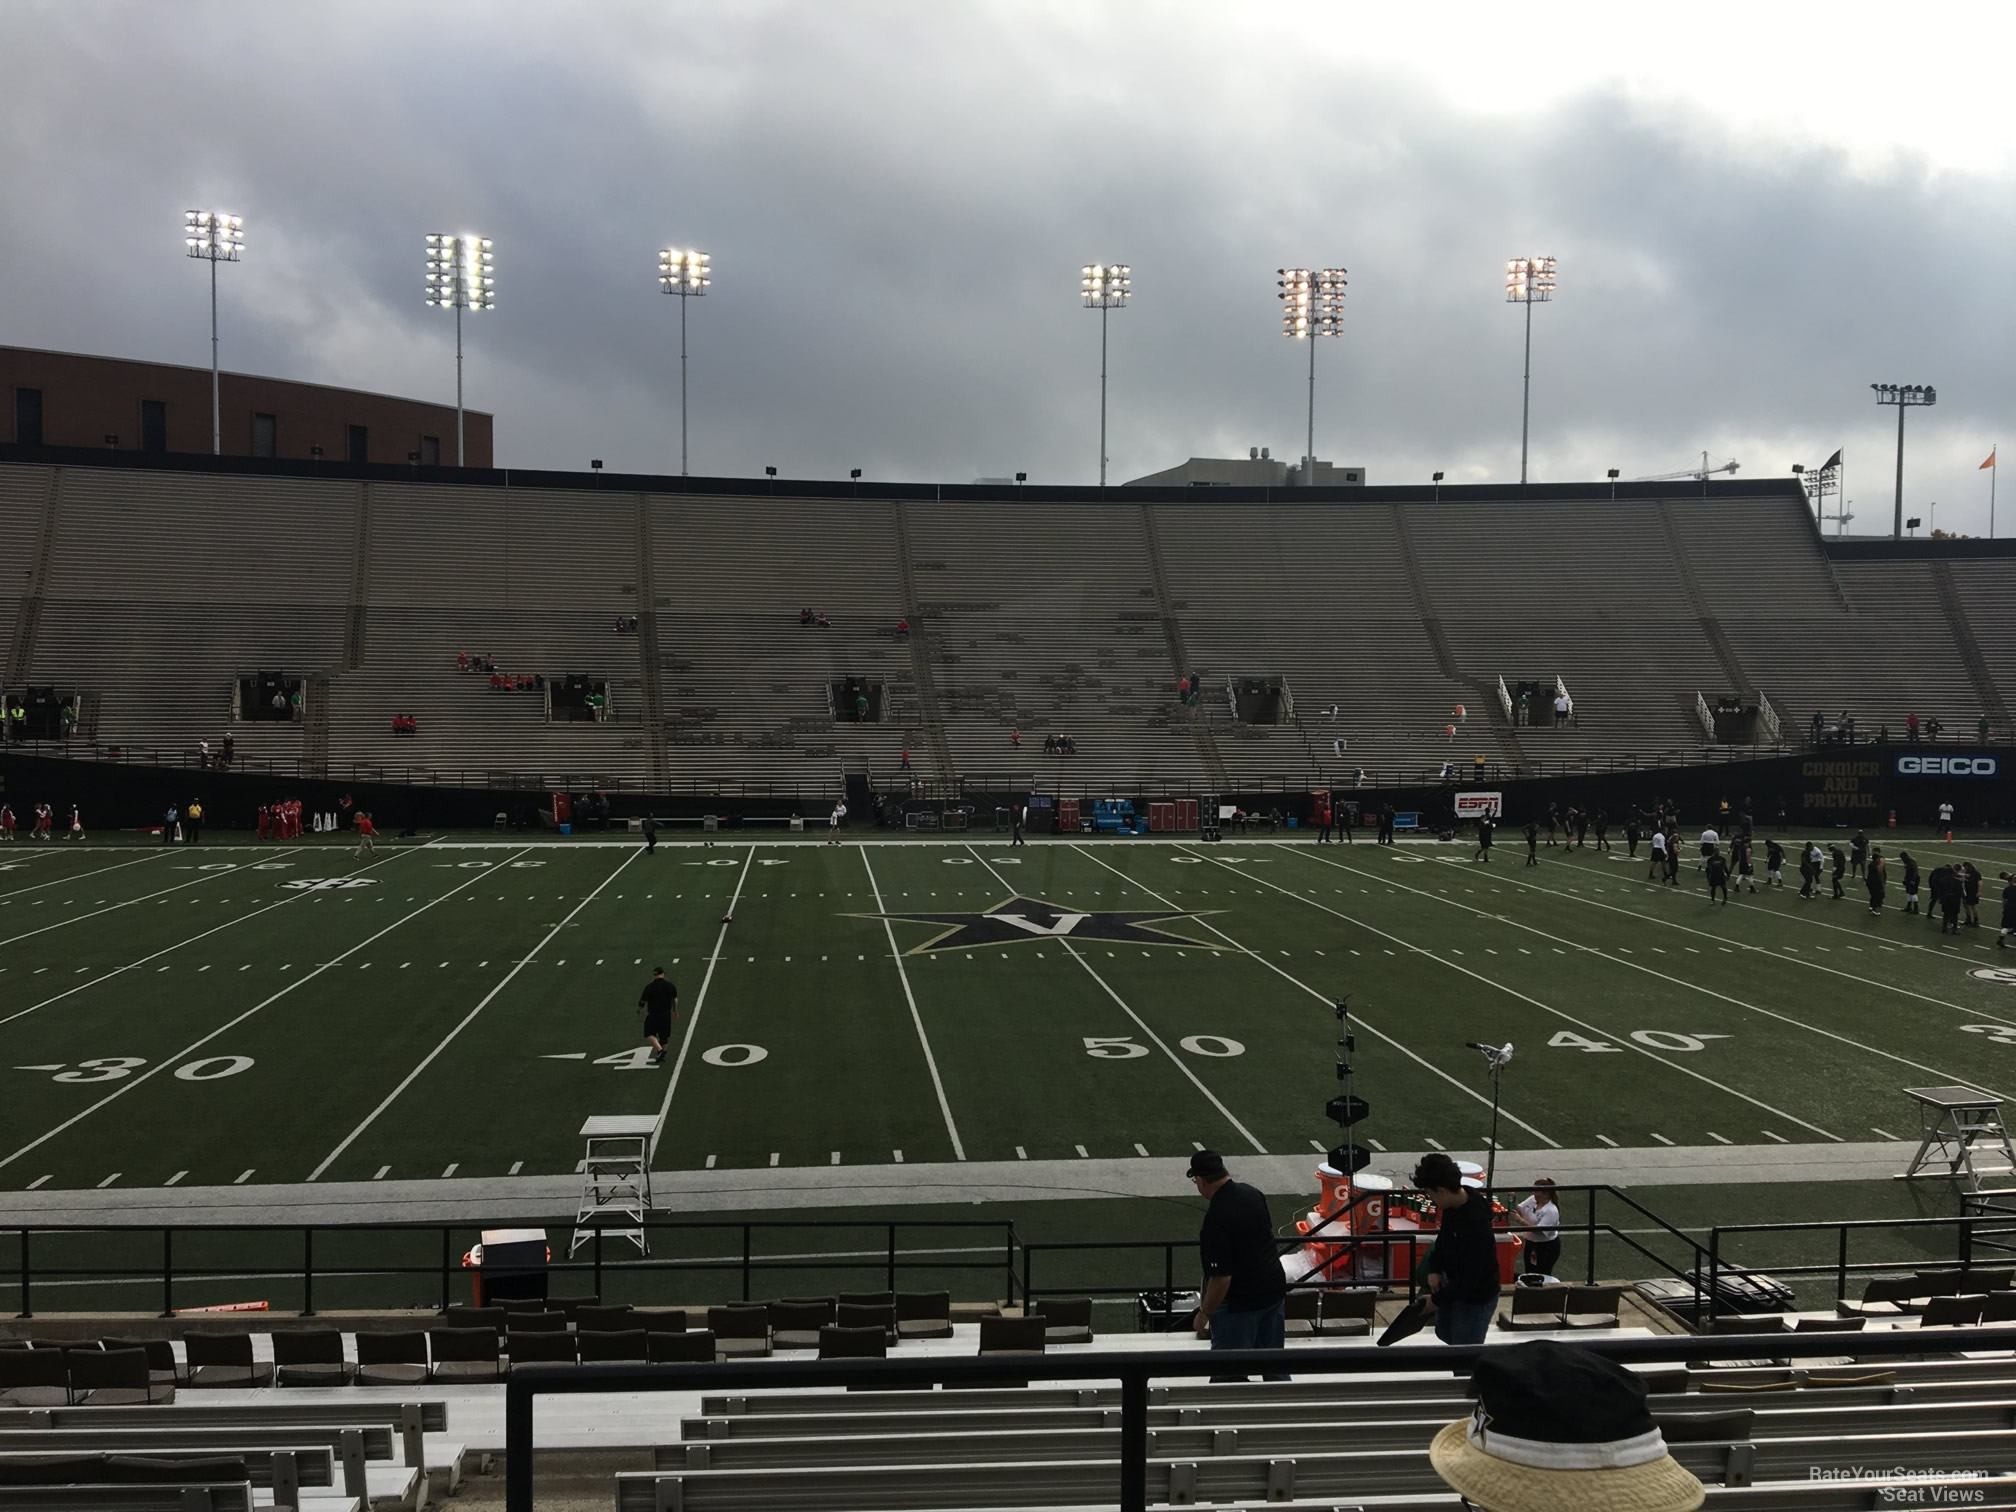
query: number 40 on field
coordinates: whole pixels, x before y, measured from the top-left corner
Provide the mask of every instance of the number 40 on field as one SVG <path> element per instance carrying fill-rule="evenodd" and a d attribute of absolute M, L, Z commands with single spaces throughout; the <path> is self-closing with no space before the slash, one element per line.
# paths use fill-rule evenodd
<path fill-rule="evenodd" d="M 1657 1029 L 1631 1031 L 1628 1038 L 1647 1049 L 1674 1052 L 1697 1052 L 1705 1049 L 1708 1041 L 1731 1037 L 1727 1034 L 1709 1033 L 1688 1033 Z M 1549 1047 L 1574 1049 L 1587 1053 L 1621 1053 L 1624 1047 L 1606 1040 L 1590 1038 L 1570 1030 L 1555 1032 L 1548 1042 Z"/>

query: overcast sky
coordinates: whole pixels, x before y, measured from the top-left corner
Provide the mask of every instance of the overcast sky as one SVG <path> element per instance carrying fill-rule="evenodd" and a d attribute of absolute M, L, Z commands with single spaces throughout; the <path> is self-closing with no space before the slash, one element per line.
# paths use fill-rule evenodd
<path fill-rule="evenodd" d="M 235 369 L 452 401 L 453 318 L 422 304 L 422 234 L 469 229 L 495 238 L 499 308 L 467 329 L 467 402 L 496 413 L 500 465 L 678 471 L 677 306 L 655 288 L 656 249 L 682 243 L 712 254 L 714 287 L 689 309 L 694 472 L 952 481 L 1024 471 L 1036 482 L 1082 483 L 1097 475 L 1099 317 L 1077 301 L 1081 262 L 1130 262 L 1136 298 L 1111 318 L 1110 477 L 1119 481 L 1199 455 L 1301 454 L 1307 350 L 1280 337 L 1274 271 L 1283 264 L 1349 269 L 1346 333 L 1317 352 L 1316 451 L 1384 482 L 1517 480 L 1522 312 L 1503 303 L 1502 260 L 1526 252 L 1560 258 L 1558 300 L 1534 311 L 1533 477 L 1636 477 L 1734 457 L 1749 477 L 1846 450 L 1855 531 L 1888 529 L 1896 412 L 1875 406 L 1871 381 L 1937 384 L 1939 404 L 1910 414 L 1905 503 L 1950 528 L 1986 531 L 1989 447 L 2015 440 L 2016 141 L 2002 77 L 2016 49 L 2016 7 L 2006 3 L 1468 6 L 980 0 L 340 0 L 0 0 L 9 172 L 0 220 L 0 342 L 203 364 L 208 354 L 203 269 L 181 257 L 181 212 L 201 205 L 247 217 L 246 261 L 221 271 L 224 363 Z"/>

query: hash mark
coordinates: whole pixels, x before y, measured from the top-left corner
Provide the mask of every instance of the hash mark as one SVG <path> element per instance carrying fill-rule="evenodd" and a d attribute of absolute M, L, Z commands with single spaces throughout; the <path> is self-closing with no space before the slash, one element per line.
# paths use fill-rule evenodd
<path fill-rule="evenodd" d="M 518 1175 L 521 1170 L 524 1162 L 521 1160 L 513 1163 L 506 1175 L 513 1176 Z"/>
<path fill-rule="evenodd" d="M 240 1174 L 234 1181 L 234 1185 L 244 1184 L 254 1173 L 254 1169 L 247 1169 Z"/>
<path fill-rule="evenodd" d="M 385 1178 L 391 1169 L 390 1165 L 383 1165 L 377 1170 L 372 1179 L 375 1180 L 381 1180 Z"/>
<path fill-rule="evenodd" d="M 1873 1132 L 1886 1139 L 1894 1141 L 1899 1137 L 1886 1131 L 1872 1126 L 1872 1132 Z"/>
<path fill-rule="evenodd" d="M 1080 1158 L 1089 1158 L 1086 1148 L 1081 1144 L 1073 1146 Z"/>
<path fill-rule="evenodd" d="M 51 1179 L 50 1173 L 39 1177 L 34 1181 L 28 1184 L 27 1190 L 33 1191 L 39 1188 Z"/>
<path fill-rule="evenodd" d="M 1149 1153 L 1145 1147 L 1137 1141 L 1133 1146 L 1137 1154 L 1144 1158 L 1148 1158 Z"/>
<path fill-rule="evenodd" d="M 1613 1148 L 1618 1148 L 1618 1142 L 1608 1136 L 1599 1133 L 1596 1137 L 1607 1146 Z"/>
<path fill-rule="evenodd" d="M 1770 1130 L 1762 1130 L 1761 1132 L 1767 1137 L 1781 1144 L 1789 1144 L 1790 1141 Z"/>
<path fill-rule="evenodd" d="M 1654 1132 L 1649 1136 L 1656 1140 L 1662 1145 L 1670 1147 L 1674 1145 L 1675 1142 L 1658 1133 Z"/>

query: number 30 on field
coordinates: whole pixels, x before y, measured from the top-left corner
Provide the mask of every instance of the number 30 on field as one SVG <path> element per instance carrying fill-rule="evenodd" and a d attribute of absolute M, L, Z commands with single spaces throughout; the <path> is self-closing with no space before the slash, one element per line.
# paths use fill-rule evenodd
<path fill-rule="evenodd" d="M 77 1063 L 74 1067 L 61 1064 L 21 1067 L 17 1069 L 55 1072 L 52 1081 L 68 1084 L 89 1084 L 123 1079 L 147 1063 L 144 1058 L 115 1056 L 89 1059 Z M 252 1067 L 256 1063 L 252 1057 L 232 1055 L 202 1058 L 178 1066 L 173 1073 L 177 1079 L 194 1082 L 211 1081 L 238 1074 Z"/>

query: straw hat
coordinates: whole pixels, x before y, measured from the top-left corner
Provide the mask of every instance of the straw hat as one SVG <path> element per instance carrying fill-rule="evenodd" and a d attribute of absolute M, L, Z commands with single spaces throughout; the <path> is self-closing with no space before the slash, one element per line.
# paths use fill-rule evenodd
<path fill-rule="evenodd" d="M 1703 1506 L 1705 1494 L 1701 1482 L 1671 1457 L 1647 1407 L 1645 1387 L 1637 1376 L 1590 1350 L 1548 1341 L 1534 1341 L 1488 1351 L 1476 1363 L 1470 1385 L 1478 1404 L 1468 1420 L 1447 1425 L 1431 1443 L 1431 1464 L 1444 1481 L 1474 1506 L 1496 1512 L 1690 1512 Z"/>

